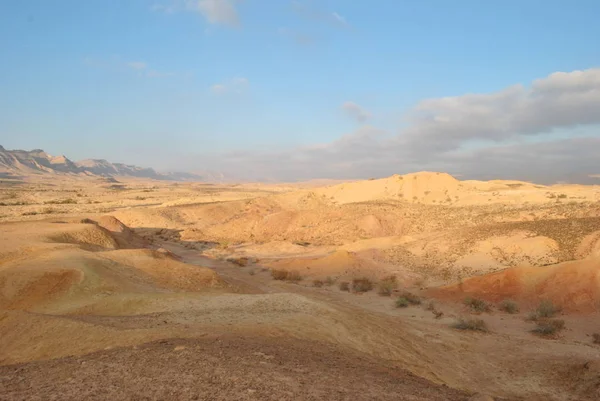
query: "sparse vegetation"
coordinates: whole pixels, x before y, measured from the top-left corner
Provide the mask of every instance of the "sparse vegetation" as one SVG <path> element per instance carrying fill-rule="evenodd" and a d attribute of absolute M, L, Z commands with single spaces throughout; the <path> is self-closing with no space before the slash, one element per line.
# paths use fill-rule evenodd
<path fill-rule="evenodd" d="M 542 319 L 553 318 L 556 314 L 560 312 L 560 308 L 552 303 L 552 302 L 548 300 L 543 300 L 536 309 L 536 310 L 531 312 L 526 320 L 535 321 Z"/>
<path fill-rule="evenodd" d="M 299 272 L 295 271 L 292 271 L 288 273 L 287 277 L 287 281 L 294 282 L 298 282 L 302 280 L 302 277 Z"/>
<path fill-rule="evenodd" d="M 54 205 L 73 204 L 77 204 L 77 201 L 71 198 L 67 198 L 69 199 L 57 200 L 52 200 L 44 202 L 44 204 Z"/>
<path fill-rule="evenodd" d="M 313 286 L 319 288 L 323 287 L 324 283 L 322 280 L 315 279 L 314 281 L 313 279 Z"/>
<path fill-rule="evenodd" d="M 339 287 L 340 290 L 343 291 L 350 291 L 350 283 L 346 281 L 342 281 L 344 282 L 340 282 Z"/>
<path fill-rule="evenodd" d="M 273 269 L 271 271 L 271 275 L 274 280 L 286 280 L 288 276 L 289 272 L 285 270 Z"/>
<path fill-rule="evenodd" d="M 499 304 L 499 308 L 500 310 L 510 314 L 514 314 L 519 312 L 519 308 L 518 304 L 514 301 L 509 299 L 503 301 Z"/>
<path fill-rule="evenodd" d="M 554 335 L 565 328 L 565 324 L 564 320 L 560 319 L 544 319 L 536 322 L 536 327 L 532 331 L 532 333 L 537 334 L 543 336 L 550 336 Z"/>
<path fill-rule="evenodd" d="M 334 280 L 331 276 L 327 276 L 329 277 L 326 277 L 325 282 L 324 280 L 325 285 L 330 286 L 334 284 L 335 282 L 335 278 Z"/>
<path fill-rule="evenodd" d="M 405 308 L 409 306 L 410 305 L 409 301 L 405 298 L 404 297 L 400 297 L 396 299 L 395 304 L 397 308 Z"/>
<path fill-rule="evenodd" d="M 594 344 L 600 345 L 600 333 L 596 333 L 592 334 L 592 339 Z"/>
<path fill-rule="evenodd" d="M 138 196 L 137 195 L 134 199 L 134 200 L 143 201 L 147 199 L 146 197 Z"/>
<path fill-rule="evenodd" d="M 302 279 L 301 275 L 296 271 L 289 271 L 285 270 L 273 269 L 271 272 L 272 277 L 274 280 L 278 280 L 296 282 L 301 281 Z"/>
<path fill-rule="evenodd" d="M 485 312 L 490 312 L 491 308 L 491 307 L 488 303 L 483 300 L 476 298 L 468 297 L 464 299 L 464 304 L 468 307 L 474 312 L 482 313 Z"/>
<path fill-rule="evenodd" d="M 95 224 L 97 223 L 93 220 L 88 218 L 85 218 L 81 220 L 80 223 L 85 224 Z"/>
<path fill-rule="evenodd" d="M 489 332 L 487 325 L 484 320 L 480 319 L 469 319 L 461 318 L 455 322 L 451 327 L 460 330 L 467 330 L 485 332 Z"/>
<path fill-rule="evenodd" d="M 242 257 L 238 258 L 229 258 L 225 260 L 227 261 L 238 266 L 243 267 L 247 266 L 249 262 L 249 259 L 246 257 Z"/>
<path fill-rule="evenodd" d="M 418 296 L 409 292 L 406 291 L 400 296 L 406 299 L 411 305 L 420 305 L 422 301 L 421 300 Z"/>
<path fill-rule="evenodd" d="M 382 296 L 391 296 L 393 291 L 398 287 L 397 277 L 395 275 L 391 275 L 382 279 L 378 284 L 378 294 Z"/>
<path fill-rule="evenodd" d="M 352 288 L 354 292 L 361 293 L 367 292 L 372 290 L 374 286 L 372 281 L 368 278 L 367 277 L 364 277 L 360 278 L 356 278 L 352 280 Z"/>
<path fill-rule="evenodd" d="M 31 216 L 39 214 L 38 212 L 34 211 L 28 211 L 30 212 L 25 212 L 20 215 L 24 216 Z"/>

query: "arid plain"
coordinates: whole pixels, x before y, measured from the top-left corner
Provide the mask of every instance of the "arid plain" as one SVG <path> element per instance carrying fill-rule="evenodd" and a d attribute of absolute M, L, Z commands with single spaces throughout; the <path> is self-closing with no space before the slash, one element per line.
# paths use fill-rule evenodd
<path fill-rule="evenodd" d="M 217 184 L 53 174 L 2 177 L 0 189 L 0 399 L 210 399 L 469 400 L 600 400 L 600 186 L 543 185 L 514 181 L 461 181 L 445 173 L 423 172 L 354 182 L 283 184 Z"/>

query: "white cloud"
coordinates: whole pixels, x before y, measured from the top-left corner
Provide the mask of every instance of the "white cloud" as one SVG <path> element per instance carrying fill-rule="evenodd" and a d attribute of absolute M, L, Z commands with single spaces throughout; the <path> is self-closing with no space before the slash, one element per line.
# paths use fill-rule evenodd
<path fill-rule="evenodd" d="M 211 162 L 220 170 L 249 179 L 268 178 L 287 180 L 314 178 L 366 178 L 424 170 L 446 171 L 461 176 L 465 179 L 520 179 L 543 183 L 552 183 L 560 181 L 587 183 L 598 183 L 598 154 L 600 143 L 600 68 L 566 73 L 555 73 L 532 82 L 528 87 L 519 85 L 509 87 L 494 93 L 476 94 L 424 100 L 409 113 L 409 125 L 396 135 L 373 127 L 365 126 L 332 142 L 311 145 L 270 152 L 252 149 L 218 156 Z M 358 121 L 364 121 L 369 114 L 354 102 L 347 102 L 341 107 Z M 586 125 L 591 125 L 592 129 L 582 129 Z"/>
<path fill-rule="evenodd" d="M 237 11 L 231 0 L 197 0 L 194 5 L 197 10 L 206 18 L 209 23 L 214 24 L 222 24 L 235 27 L 235 26 L 239 26 L 239 19 Z"/>
<path fill-rule="evenodd" d="M 568 73 L 558 72 L 541 79 L 535 80 L 529 88 L 519 85 L 512 86 L 497 92 L 488 94 L 469 94 L 460 96 L 423 100 L 409 113 L 410 128 L 405 132 L 406 140 L 415 146 L 428 148 L 433 147 L 439 150 L 454 150 L 470 140 L 486 140 L 498 142 L 524 135 L 537 135 L 549 132 L 557 128 L 600 123 L 600 69 L 582 70 Z"/>
<path fill-rule="evenodd" d="M 357 104 L 351 101 L 347 101 L 340 106 L 344 112 L 349 116 L 354 119 L 359 123 L 363 123 L 372 117 L 372 114 Z"/>
<path fill-rule="evenodd" d="M 245 91 L 248 87 L 249 83 L 248 79 L 241 77 L 237 77 L 223 83 L 219 83 L 215 84 L 210 87 L 210 91 L 215 94 L 220 95 L 230 93 L 241 93 Z"/>

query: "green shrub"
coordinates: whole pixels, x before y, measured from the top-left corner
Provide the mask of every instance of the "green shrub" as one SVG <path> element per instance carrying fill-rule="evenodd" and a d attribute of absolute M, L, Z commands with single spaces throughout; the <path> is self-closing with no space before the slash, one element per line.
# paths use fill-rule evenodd
<path fill-rule="evenodd" d="M 519 312 L 519 308 L 517 303 L 515 301 L 507 299 L 507 300 L 502 301 L 499 306 L 499 309 L 505 312 L 510 314 L 514 314 Z"/>
<path fill-rule="evenodd" d="M 378 294 L 382 296 L 391 296 L 392 292 L 398 287 L 397 279 L 394 275 L 383 278 L 378 284 Z"/>
<path fill-rule="evenodd" d="M 367 292 L 372 290 L 373 288 L 373 282 L 369 279 L 365 277 L 361 277 L 363 278 L 357 278 L 352 280 L 352 288 L 354 292 L 361 293 Z"/>
<path fill-rule="evenodd" d="M 491 309 L 490 305 L 484 301 L 480 299 L 468 297 L 464 300 L 464 304 L 469 307 L 472 311 L 481 313 L 482 312 L 489 312 Z"/>
<path fill-rule="evenodd" d="M 400 297 L 396 299 L 395 304 L 397 308 L 405 308 L 409 306 L 410 305 L 409 301 L 405 298 L 404 297 Z"/>
<path fill-rule="evenodd" d="M 487 325 L 484 320 L 480 319 L 465 319 L 461 318 L 450 327 L 461 330 L 466 330 L 486 332 L 488 331 Z"/>
<path fill-rule="evenodd" d="M 343 291 L 350 291 L 350 283 L 346 281 L 342 281 L 344 282 L 340 282 L 339 287 L 340 290 Z"/>
<path fill-rule="evenodd" d="M 560 319 L 543 319 L 545 320 L 540 320 L 536 322 L 536 327 L 532 331 L 533 333 L 544 336 L 550 336 L 555 334 L 563 329 L 564 329 L 565 324 L 564 320 Z"/>

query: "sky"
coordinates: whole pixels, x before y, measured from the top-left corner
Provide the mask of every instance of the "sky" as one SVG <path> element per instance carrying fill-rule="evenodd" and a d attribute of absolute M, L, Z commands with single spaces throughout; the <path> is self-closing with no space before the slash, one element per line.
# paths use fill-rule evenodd
<path fill-rule="evenodd" d="M 445 171 L 463 179 L 522 179 L 545 183 L 570 182 L 600 183 L 600 78 L 600 23 L 600 2 L 593 0 L 487 0 L 119 0 L 4 0 L 0 2 L 0 144 L 9 149 L 40 149 L 75 160 L 98 158 L 170 171 L 219 171 L 241 179 L 289 181 L 322 178 L 362 179 L 424 170 Z"/>

